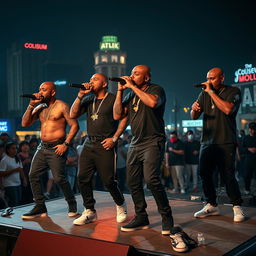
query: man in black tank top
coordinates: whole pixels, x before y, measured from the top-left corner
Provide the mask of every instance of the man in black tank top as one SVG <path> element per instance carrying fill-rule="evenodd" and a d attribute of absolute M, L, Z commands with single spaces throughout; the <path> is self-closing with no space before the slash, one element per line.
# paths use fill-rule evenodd
<path fill-rule="evenodd" d="M 213 181 L 213 173 L 216 168 L 220 171 L 220 175 L 225 183 L 227 193 L 233 205 L 234 217 L 234 222 L 239 222 L 244 221 L 245 217 L 241 207 L 242 200 L 238 184 L 235 178 L 235 171 L 236 139 L 236 115 L 238 111 L 241 100 L 241 93 L 239 88 L 225 85 L 223 84 L 224 80 L 223 71 L 219 68 L 212 68 L 207 74 L 207 82 L 203 83 L 204 89 L 192 106 L 191 115 L 191 119 L 198 119 L 203 112 L 203 129 L 201 141 L 201 145 L 199 159 L 199 172 L 202 180 L 203 188 L 207 203 L 202 209 L 194 214 L 194 217 L 201 218 L 211 215 L 219 215 L 219 211 L 216 200 L 216 193 Z"/>
<path fill-rule="evenodd" d="M 116 157 L 115 146 L 116 142 L 126 126 L 126 118 L 122 119 L 119 123 L 113 119 L 113 107 L 115 96 L 107 91 L 107 78 L 102 74 L 97 73 L 92 76 L 89 83 L 84 83 L 84 89 L 80 89 L 78 95 L 71 108 L 70 114 L 71 118 L 77 118 L 84 113 L 86 113 L 87 121 L 87 134 L 88 134 L 79 158 L 79 166 L 78 183 L 83 200 L 83 202 L 85 209 L 81 216 L 72 222 L 76 225 L 81 225 L 95 221 L 98 218 L 94 206 L 96 202 L 93 196 L 93 188 L 92 183 L 95 171 L 99 173 L 104 186 L 107 188 L 116 204 L 117 215 L 115 220 L 118 222 L 122 222 L 126 220 L 127 211 L 125 201 L 123 195 L 120 191 L 115 178 L 115 165 Z"/>
<path fill-rule="evenodd" d="M 150 82 L 151 76 L 149 67 L 142 65 L 138 65 L 133 68 L 131 76 L 127 76 L 121 77 L 126 81 L 125 85 L 118 84 L 118 90 L 114 107 L 114 117 L 117 121 L 127 115 L 131 127 L 132 135 L 132 139 L 127 156 L 127 182 L 130 189 L 135 208 L 135 218 L 129 223 L 121 227 L 121 231 L 127 232 L 142 229 L 146 229 L 150 226 L 146 209 L 147 205 L 145 199 L 143 188 L 143 179 L 151 191 L 157 204 L 158 210 L 162 218 L 162 234 L 171 236 L 172 246 L 175 251 L 182 252 L 187 251 L 188 247 L 183 240 L 181 230 L 174 227 L 172 212 L 166 193 L 160 179 L 160 167 L 164 157 L 165 135 L 165 129 L 163 116 L 165 108 L 166 96 L 163 88 Z M 130 88 L 131 90 L 122 101 L 123 90 Z"/>

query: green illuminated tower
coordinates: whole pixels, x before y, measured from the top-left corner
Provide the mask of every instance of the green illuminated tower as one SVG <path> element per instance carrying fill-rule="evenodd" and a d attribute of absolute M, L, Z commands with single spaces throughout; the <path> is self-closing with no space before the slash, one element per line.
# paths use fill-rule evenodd
<path fill-rule="evenodd" d="M 107 35 L 109 36 L 102 36 L 102 42 L 101 40 L 99 49 L 96 53 L 95 51 L 94 57 L 95 65 L 94 65 L 96 73 L 102 73 L 108 77 L 119 77 L 123 75 L 126 75 L 126 53 L 121 51 L 120 48 L 120 43 L 118 42 L 118 38 L 115 36 L 111 36 Z M 109 89 L 108 87 L 109 92 L 114 93 L 115 95 L 117 88 L 117 84 L 118 83 L 109 81 Z"/>

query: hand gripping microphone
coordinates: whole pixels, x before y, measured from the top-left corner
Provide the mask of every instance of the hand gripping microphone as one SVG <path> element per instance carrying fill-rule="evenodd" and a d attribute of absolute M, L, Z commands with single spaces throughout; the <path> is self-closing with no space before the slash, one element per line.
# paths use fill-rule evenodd
<path fill-rule="evenodd" d="M 109 77 L 110 82 L 111 81 L 118 82 L 122 85 L 125 85 L 126 83 L 127 82 L 123 79 L 118 77 Z"/>

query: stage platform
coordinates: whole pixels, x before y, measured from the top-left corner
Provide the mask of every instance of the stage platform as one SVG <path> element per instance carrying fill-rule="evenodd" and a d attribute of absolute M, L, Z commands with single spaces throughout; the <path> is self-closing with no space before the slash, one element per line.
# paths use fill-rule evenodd
<path fill-rule="evenodd" d="M 171 246 L 169 237 L 161 236 L 161 218 L 157 211 L 154 199 L 151 197 L 146 197 L 148 208 L 147 207 L 150 223 L 150 229 L 131 232 L 120 232 L 120 225 L 116 223 L 115 219 L 116 213 L 115 205 L 109 193 L 95 191 L 96 207 L 98 218 L 96 222 L 80 226 L 76 226 L 72 224 L 73 218 L 67 217 L 67 205 L 64 199 L 51 200 L 47 202 L 48 217 L 34 219 L 30 221 L 25 221 L 20 218 L 21 215 L 31 209 L 32 205 L 28 205 L 14 209 L 14 214 L 9 217 L 0 217 L 1 233 L 3 233 L 4 227 L 10 225 L 15 229 L 15 227 L 33 230 L 76 236 L 132 246 L 145 255 L 180 255 L 180 253 L 174 252 Z M 203 233 L 206 241 L 206 245 L 202 247 L 198 247 L 182 255 L 198 256 L 239 255 L 256 255 L 256 250 L 254 254 L 235 254 L 244 250 L 248 245 L 251 249 L 256 246 L 255 238 L 256 232 L 256 208 L 245 207 L 244 209 L 248 217 L 244 223 L 233 223 L 233 215 L 232 206 L 224 205 L 220 205 L 221 216 L 213 216 L 202 219 L 195 219 L 192 214 L 202 208 L 202 203 L 196 201 L 174 200 L 169 200 L 172 207 L 175 225 L 179 225 L 192 237 L 196 239 L 198 233 Z M 130 195 L 125 195 L 126 200 L 128 207 L 128 220 L 132 219 L 134 214 L 132 199 Z M 78 208 L 80 213 L 83 211 L 82 200 L 81 196 L 77 194 Z"/>

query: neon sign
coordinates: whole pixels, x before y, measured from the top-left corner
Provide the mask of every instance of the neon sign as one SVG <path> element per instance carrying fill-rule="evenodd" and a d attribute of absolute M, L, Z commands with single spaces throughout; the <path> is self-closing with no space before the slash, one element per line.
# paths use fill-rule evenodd
<path fill-rule="evenodd" d="M 24 46 L 24 48 L 31 49 L 43 50 L 47 50 L 48 49 L 48 45 L 46 44 L 32 43 L 25 43 Z"/>
<path fill-rule="evenodd" d="M 8 121 L 0 121 L 0 132 L 8 132 L 9 130 L 9 125 Z"/>
<path fill-rule="evenodd" d="M 104 50 L 102 51 L 109 50 L 120 50 L 120 43 L 118 42 L 118 38 L 115 36 L 103 36 L 102 38 L 102 42 L 100 42 L 100 50 Z"/>
<path fill-rule="evenodd" d="M 245 64 L 245 68 L 243 69 L 238 69 L 235 73 L 235 80 L 234 78 L 235 83 L 240 83 L 245 82 L 256 81 L 256 67 L 253 67 L 252 64 Z"/>

